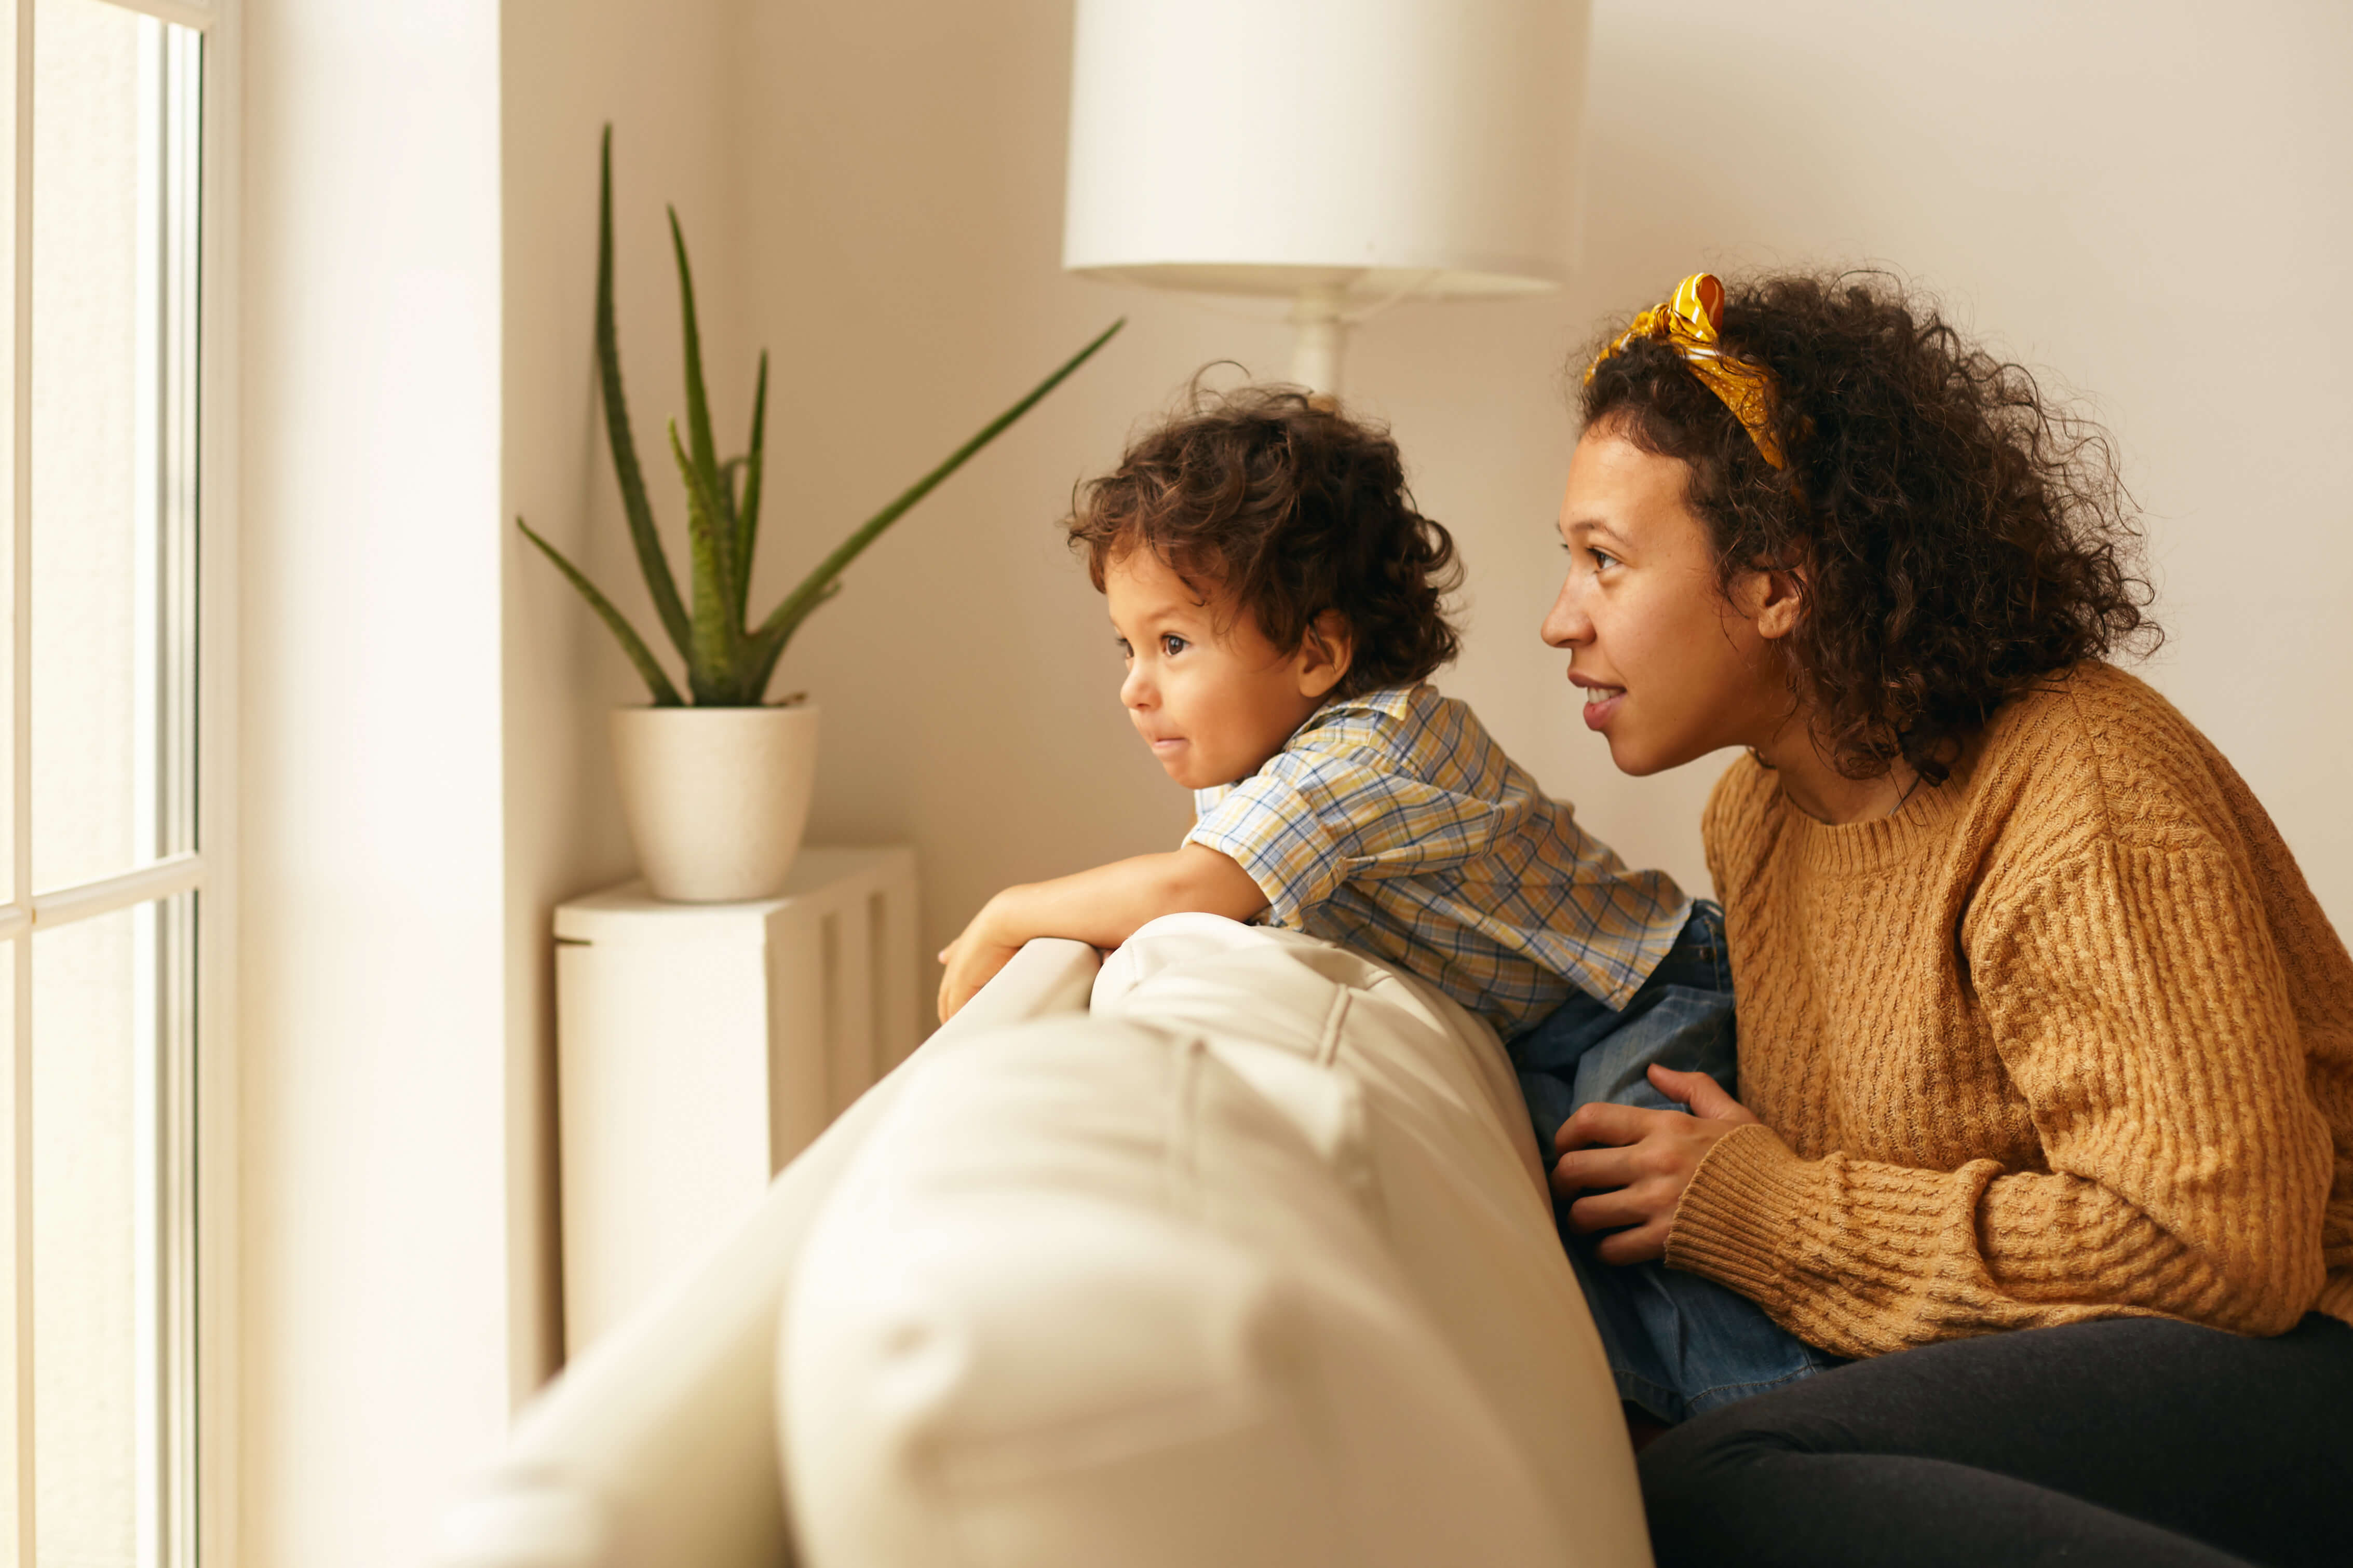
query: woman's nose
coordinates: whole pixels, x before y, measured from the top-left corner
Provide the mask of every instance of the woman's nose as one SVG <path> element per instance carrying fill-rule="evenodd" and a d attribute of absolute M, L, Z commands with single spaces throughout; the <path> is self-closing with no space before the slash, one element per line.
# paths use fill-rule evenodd
<path fill-rule="evenodd" d="M 1541 626 L 1540 635 L 1546 645 L 1557 648 L 1571 647 L 1591 640 L 1592 629 L 1589 616 L 1586 613 L 1577 574 L 1573 571 L 1566 578 L 1552 607 Z"/>

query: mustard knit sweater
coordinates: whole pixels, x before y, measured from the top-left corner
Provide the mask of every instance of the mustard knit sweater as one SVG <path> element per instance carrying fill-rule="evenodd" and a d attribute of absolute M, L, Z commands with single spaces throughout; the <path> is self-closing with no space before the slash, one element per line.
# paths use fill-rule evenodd
<path fill-rule="evenodd" d="M 1704 818 L 1707 858 L 1726 913 L 1738 1013 L 1740 1099 L 1763 1121 L 1718 1140 L 1674 1215 L 1667 1261 L 1741 1290 L 1805 1341 L 1854 1357 L 1994 1331 L 2129 1315 L 2166 1315 L 2257 1335 L 2282 1332 L 2314 1307 L 2353 1322 L 2353 964 L 2262 806 L 2211 742 L 2142 681 L 2105 665 L 2086 665 L 1999 712 L 1973 768 L 1880 820 L 1829 827 L 1788 805 L 1770 771 L 1745 758 L 1720 781 Z"/>

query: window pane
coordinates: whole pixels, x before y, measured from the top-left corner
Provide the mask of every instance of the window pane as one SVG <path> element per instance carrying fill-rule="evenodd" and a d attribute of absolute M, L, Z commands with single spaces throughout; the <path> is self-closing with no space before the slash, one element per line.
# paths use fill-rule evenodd
<path fill-rule="evenodd" d="M 134 1568 L 136 1562 L 137 1391 L 133 1037 L 132 910 L 34 936 L 35 1467 L 38 1555 L 43 1563 L 76 1562 Z"/>
<path fill-rule="evenodd" d="M 0 1281 L 5 1281 L 5 1290 L 0 1290 L 0 1568 L 16 1568 L 19 1561 L 18 1450 L 16 1415 L 18 1406 L 17 1367 L 16 1236 L 15 1186 L 15 1052 L 16 985 L 22 940 L 0 942 Z"/>
<path fill-rule="evenodd" d="M 35 16 L 31 466 L 34 888 L 45 890 L 111 876 L 189 847 L 188 717 L 193 468 L 194 135 L 193 45 L 181 30 L 94 0 L 37 0 Z"/>
<path fill-rule="evenodd" d="M 192 900 L 184 897 L 35 932 L 32 963 L 35 1496 L 37 1557 L 44 1568 L 155 1568 L 168 1524 L 185 1492 L 184 1417 L 189 1410 L 185 1271 L 175 1253 L 190 1233 L 186 1149 Z"/>

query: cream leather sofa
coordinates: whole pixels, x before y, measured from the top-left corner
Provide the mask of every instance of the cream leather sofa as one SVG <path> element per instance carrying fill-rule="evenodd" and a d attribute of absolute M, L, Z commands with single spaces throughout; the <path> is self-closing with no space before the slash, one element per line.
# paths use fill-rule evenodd
<path fill-rule="evenodd" d="M 780 1176 L 761 1208 L 713 1257 L 572 1366 L 519 1417 L 510 1448 L 443 1516 L 439 1568 L 1039 1565 L 1547 1563 L 1645 1568 L 1650 1560 L 1630 1455 L 1590 1321 L 1553 1234 L 1533 1136 L 1493 1032 L 1433 990 L 1333 945 L 1197 915 L 1154 922 L 1103 965 L 1080 943 L 1037 942 Z"/>

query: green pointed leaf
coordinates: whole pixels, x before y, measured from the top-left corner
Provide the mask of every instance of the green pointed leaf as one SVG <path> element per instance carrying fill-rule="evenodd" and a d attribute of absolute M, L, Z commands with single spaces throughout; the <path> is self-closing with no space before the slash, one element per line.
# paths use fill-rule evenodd
<path fill-rule="evenodd" d="M 764 637 L 781 627 L 787 638 L 792 629 L 828 596 L 840 572 L 891 525 L 1054 389 L 1124 326 L 1122 317 L 1029 392 L 952 453 L 944 460 L 851 533 L 788 594 L 761 626 L 755 637 Z"/>
<path fill-rule="evenodd" d="M 690 544 L 696 545 L 692 517 L 697 507 L 709 525 L 707 554 L 697 552 L 694 562 L 696 604 L 701 602 L 701 577 L 707 564 L 712 574 L 719 603 L 729 610 L 729 625 L 740 634 L 743 619 L 732 610 L 742 596 L 734 553 L 734 531 L 725 521 L 730 513 L 718 494 L 726 483 L 723 469 L 719 473 L 717 489 L 681 447 L 674 421 L 670 427 L 671 445 L 690 501 Z"/>
<path fill-rule="evenodd" d="M 734 595 L 723 556 L 731 544 L 719 528 L 715 504 L 681 440 L 674 420 L 669 427 L 671 450 L 688 491 L 690 544 L 692 555 L 692 649 L 689 663 L 689 681 L 698 705 L 730 705 L 742 678 L 740 649 L 743 639 L 733 613 Z"/>
<path fill-rule="evenodd" d="M 634 446 L 619 363 L 614 299 L 614 257 L 611 164 L 611 126 L 604 130 L 601 160 L 598 263 L 595 334 L 607 435 L 633 545 L 661 625 L 682 657 L 689 657 L 691 637 L 687 616 L 660 543 Z"/>
<path fill-rule="evenodd" d="M 744 460 L 744 489 L 737 517 L 738 547 L 734 556 L 741 568 L 738 624 L 748 624 L 748 593 L 756 539 L 763 483 L 765 420 L 768 379 L 768 356 L 765 349 L 760 355 L 748 454 Z"/>
<path fill-rule="evenodd" d="M 637 631 L 600 591 L 554 546 L 528 527 L 520 515 L 515 521 L 524 535 L 548 557 L 604 622 L 649 687 L 656 706 L 682 706 L 681 697 Z"/>
<path fill-rule="evenodd" d="M 684 353 L 688 427 L 693 461 L 708 488 L 718 489 L 719 468 L 707 395 L 691 274 L 682 231 L 673 206 L 668 212 L 679 278 Z M 713 516 L 733 516 L 731 503 Z"/>
<path fill-rule="evenodd" d="M 795 632 L 814 610 L 839 595 L 845 584 L 838 578 L 812 601 L 807 603 L 793 621 L 754 635 L 749 641 L 746 661 L 752 672 L 748 686 L 750 704 L 757 704 L 763 698 L 776 667 Z"/>

